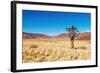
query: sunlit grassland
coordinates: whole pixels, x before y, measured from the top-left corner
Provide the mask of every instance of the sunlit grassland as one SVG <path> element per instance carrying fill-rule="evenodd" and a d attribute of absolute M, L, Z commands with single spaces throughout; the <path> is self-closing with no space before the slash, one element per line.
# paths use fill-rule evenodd
<path fill-rule="evenodd" d="M 42 38 L 38 39 L 23 39 L 23 54 L 22 52 L 23 58 L 22 57 L 23 63 L 38 62 L 53 61 L 63 61 L 78 60 L 87 60 L 91 59 L 91 50 L 90 43 L 92 42 L 85 40 L 75 40 L 74 45 L 75 43 L 75 48 L 69 48 L 71 47 L 70 40 L 65 38 Z"/>

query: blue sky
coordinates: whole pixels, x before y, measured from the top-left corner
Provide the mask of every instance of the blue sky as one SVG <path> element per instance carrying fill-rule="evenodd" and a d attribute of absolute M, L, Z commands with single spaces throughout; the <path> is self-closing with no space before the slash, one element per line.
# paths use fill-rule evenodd
<path fill-rule="evenodd" d="M 66 29 L 65 28 L 70 26 L 73 25 L 74 25 L 78 28 L 79 32 L 83 32 L 90 31 L 91 23 L 91 15 L 90 13 L 86 13 L 72 12 L 62 12 L 48 11 L 44 11 L 28 10 L 23 10 L 22 14 L 22 18 L 23 32 L 34 33 L 38 33 L 50 35 L 52 36 L 57 35 L 61 33 L 65 33 L 66 31 Z"/>

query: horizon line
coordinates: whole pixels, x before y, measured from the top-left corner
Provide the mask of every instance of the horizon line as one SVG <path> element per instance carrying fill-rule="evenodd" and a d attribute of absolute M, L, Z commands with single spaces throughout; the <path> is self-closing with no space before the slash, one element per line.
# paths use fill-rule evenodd
<path fill-rule="evenodd" d="M 21 32 L 24 33 L 35 34 L 43 34 L 49 36 L 56 36 L 61 34 L 65 34 L 69 32 L 61 33 L 53 35 L 42 33 L 38 33 L 26 32 Z M 87 31 L 83 32 L 78 32 L 81 33 L 85 33 L 90 32 L 92 31 Z"/>

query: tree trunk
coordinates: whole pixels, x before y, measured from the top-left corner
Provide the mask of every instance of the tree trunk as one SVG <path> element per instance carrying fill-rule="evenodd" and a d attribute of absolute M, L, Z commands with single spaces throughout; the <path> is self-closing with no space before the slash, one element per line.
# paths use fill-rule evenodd
<path fill-rule="evenodd" d="M 74 48 L 74 40 L 71 40 L 71 48 Z"/>

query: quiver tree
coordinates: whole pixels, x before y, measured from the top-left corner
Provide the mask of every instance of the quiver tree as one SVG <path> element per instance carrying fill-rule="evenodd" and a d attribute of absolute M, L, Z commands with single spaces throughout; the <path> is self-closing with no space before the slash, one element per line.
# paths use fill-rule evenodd
<path fill-rule="evenodd" d="M 68 33 L 71 43 L 71 48 L 74 48 L 74 45 L 75 37 L 79 36 L 78 35 L 79 30 L 78 32 L 77 28 L 77 26 L 76 28 L 73 24 L 72 26 L 65 29 L 69 32 Z"/>

